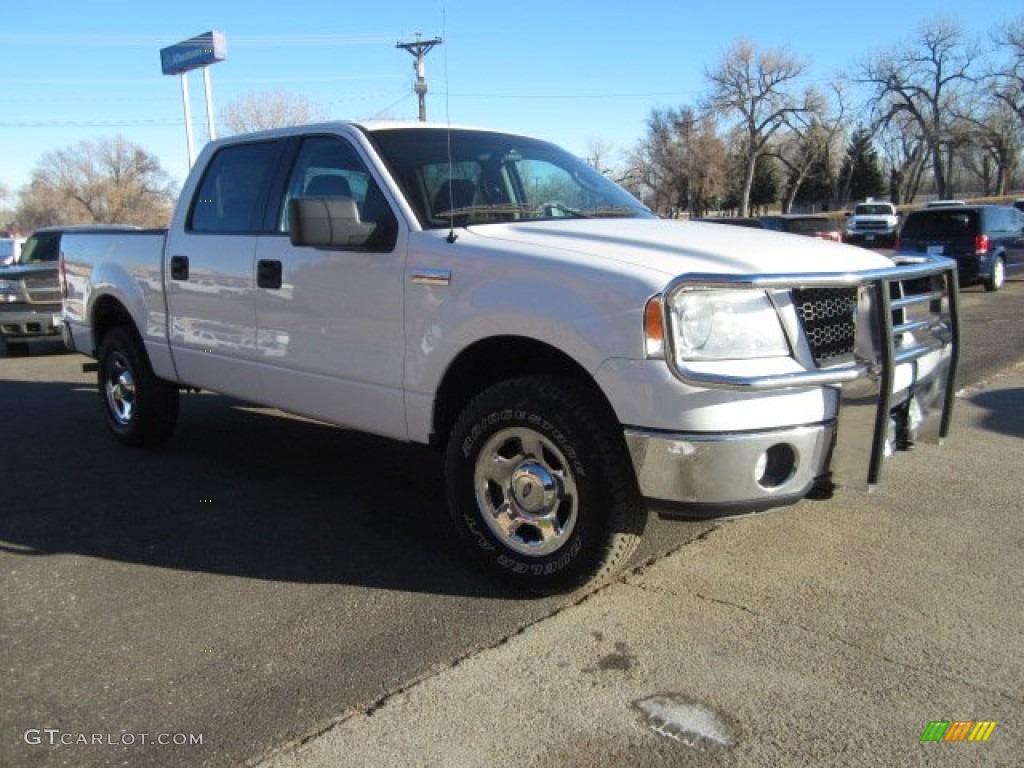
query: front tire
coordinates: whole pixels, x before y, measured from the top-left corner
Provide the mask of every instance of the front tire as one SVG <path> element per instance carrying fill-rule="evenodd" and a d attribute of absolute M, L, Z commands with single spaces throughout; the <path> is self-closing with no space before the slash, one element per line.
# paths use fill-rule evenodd
<path fill-rule="evenodd" d="M 998 291 L 1003 285 L 1005 281 L 1005 263 L 1001 257 L 996 257 L 992 264 L 991 273 L 984 283 L 984 287 L 986 291 L 991 292 Z"/>
<path fill-rule="evenodd" d="M 6 353 L 7 356 L 12 358 L 17 357 L 25 357 L 29 356 L 29 346 L 27 342 L 9 341 L 5 341 Z"/>
<path fill-rule="evenodd" d="M 625 565 L 637 545 L 646 520 L 626 449 L 613 419 L 586 389 L 570 380 L 544 376 L 530 376 L 502 382 L 483 392 L 465 408 L 454 429 L 447 447 L 446 477 L 450 514 L 460 536 L 487 567 L 529 591 L 543 594 L 566 591 L 607 577 Z"/>
<path fill-rule="evenodd" d="M 105 333 L 100 343 L 98 357 L 98 382 L 101 408 L 107 425 L 118 440 L 131 446 L 150 446 L 163 442 L 173 433 L 178 417 L 179 399 L 177 386 L 159 378 L 154 373 L 141 341 L 132 327 L 118 326 Z"/>

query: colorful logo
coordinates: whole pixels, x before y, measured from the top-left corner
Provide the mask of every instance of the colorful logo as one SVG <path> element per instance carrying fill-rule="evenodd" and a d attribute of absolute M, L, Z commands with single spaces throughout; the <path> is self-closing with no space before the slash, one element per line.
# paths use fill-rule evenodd
<path fill-rule="evenodd" d="M 989 721 L 931 721 L 923 732 L 920 742 L 937 742 L 941 741 L 958 742 L 968 741 L 973 742 L 983 742 L 988 740 L 996 725 L 996 721 Z"/>

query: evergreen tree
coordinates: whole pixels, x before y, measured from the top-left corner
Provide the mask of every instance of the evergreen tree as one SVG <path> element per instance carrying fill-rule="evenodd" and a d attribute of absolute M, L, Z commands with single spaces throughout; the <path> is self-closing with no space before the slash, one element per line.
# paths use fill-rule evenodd
<path fill-rule="evenodd" d="M 750 205 L 752 209 L 768 207 L 778 201 L 781 189 L 777 164 L 770 156 L 762 156 L 757 159 L 750 191 Z"/>
<path fill-rule="evenodd" d="M 841 185 L 845 192 L 844 199 L 848 201 L 882 196 L 885 192 L 885 181 L 880 168 L 878 154 L 873 145 L 870 134 L 861 128 L 852 135 L 840 173 Z"/>
<path fill-rule="evenodd" d="M 828 210 L 833 193 L 833 180 L 826 157 L 818 157 L 812 164 L 802 181 L 793 202 L 814 211 L 821 211 Z M 787 183 L 790 189 L 794 181 L 792 172 Z"/>

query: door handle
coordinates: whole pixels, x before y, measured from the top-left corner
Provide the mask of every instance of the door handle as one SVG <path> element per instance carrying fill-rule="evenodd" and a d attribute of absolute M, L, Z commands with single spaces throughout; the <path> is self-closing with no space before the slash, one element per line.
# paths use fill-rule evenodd
<path fill-rule="evenodd" d="M 269 289 L 280 289 L 282 285 L 282 262 L 275 260 L 259 260 L 257 263 L 257 283 L 258 287 Z"/>
<path fill-rule="evenodd" d="M 189 279 L 189 260 L 187 256 L 178 255 L 171 257 L 170 264 L 170 271 L 171 279 L 185 281 Z"/>

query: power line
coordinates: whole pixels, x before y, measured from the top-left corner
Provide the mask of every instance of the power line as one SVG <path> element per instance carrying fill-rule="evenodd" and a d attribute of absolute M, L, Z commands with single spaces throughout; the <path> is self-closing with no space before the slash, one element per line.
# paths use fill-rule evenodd
<path fill-rule="evenodd" d="M 159 47 L 167 44 L 167 36 L 142 35 L 38 34 L 2 34 L 0 38 L 0 44 L 63 47 L 71 46 L 90 47 Z M 262 36 L 232 36 L 230 41 L 231 47 L 308 46 L 379 45 L 390 41 L 394 36 L 382 33 L 357 33 L 353 34 L 286 34 Z"/>
<path fill-rule="evenodd" d="M 364 74 L 362 75 L 312 76 L 267 77 L 239 78 L 224 78 L 219 81 L 228 84 L 251 83 L 304 82 L 339 82 L 365 80 L 390 80 L 401 79 L 401 76 L 392 74 Z M 152 85 L 156 78 L 138 79 L 91 79 L 45 78 L 36 79 L 22 78 L 0 78 L 0 85 L 82 85 Z"/>

